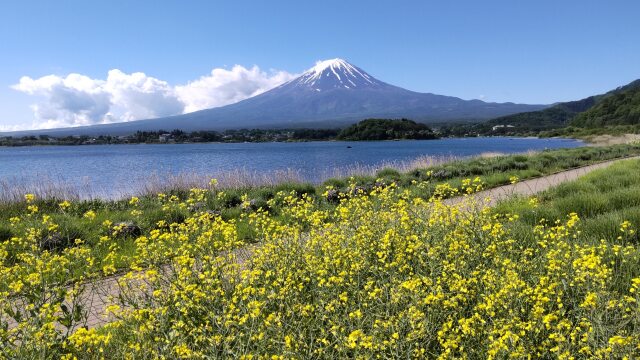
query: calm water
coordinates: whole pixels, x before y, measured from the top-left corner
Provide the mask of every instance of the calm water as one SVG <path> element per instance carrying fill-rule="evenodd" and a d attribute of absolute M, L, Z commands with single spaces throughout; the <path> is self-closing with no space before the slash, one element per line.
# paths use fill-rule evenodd
<path fill-rule="evenodd" d="M 161 179 L 170 175 L 189 174 L 216 177 L 235 169 L 242 169 L 248 172 L 263 172 L 270 173 L 278 170 L 295 169 L 302 178 L 311 181 L 316 181 L 333 173 L 333 169 L 340 169 L 361 165 L 376 165 L 384 162 L 407 161 L 420 156 L 470 156 L 488 152 L 512 153 L 555 148 L 577 147 L 583 145 L 581 141 L 562 139 L 502 138 L 482 138 L 447 139 L 430 141 L 364 142 L 257 143 L 222 144 L 214 143 L 201 144 L 135 145 L 58 146 L 42 147 L 0 148 L 0 182 L 35 184 L 51 181 L 77 186 L 103 196 L 116 196 L 152 178 Z"/>

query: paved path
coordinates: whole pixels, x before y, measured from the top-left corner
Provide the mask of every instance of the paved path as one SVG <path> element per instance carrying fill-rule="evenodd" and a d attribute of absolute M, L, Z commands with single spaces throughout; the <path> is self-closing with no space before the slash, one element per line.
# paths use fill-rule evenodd
<path fill-rule="evenodd" d="M 515 195 L 528 196 L 533 195 L 566 182 L 572 181 L 592 171 L 605 168 L 616 162 L 635 159 L 640 159 L 640 156 L 612 160 L 560 172 L 554 174 L 532 179 L 521 181 L 516 183 L 493 188 L 479 192 L 473 195 L 476 199 L 480 200 L 489 199 L 488 206 L 494 206 L 499 202 Z M 445 200 L 445 204 L 455 204 L 460 202 L 463 198 L 453 198 Z"/>
<path fill-rule="evenodd" d="M 565 182 L 571 181 L 595 170 L 605 168 L 616 162 L 633 159 L 640 159 L 640 156 L 613 160 L 564 171 L 554 174 L 534 179 L 526 180 L 513 184 L 506 185 L 479 192 L 473 195 L 478 201 L 483 201 L 489 197 L 490 201 L 483 203 L 489 206 L 493 206 L 502 200 L 515 195 L 521 195 L 526 196 L 535 194 Z M 109 302 L 109 297 L 117 297 L 119 293 L 120 289 L 117 281 L 119 277 L 115 276 L 88 285 L 85 293 L 81 302 L 82 302 L 89 313 L 87 323 L 82 325 L 89 327 L 94 327 L 102 325 L 110 321 L 105 316 L 105 309 Z M 237 250 L 237 256 L 240 261 L 245 262 L 251 255 L 253 246 Z M 445 203 L 452 205 L 463 201 L 463 197 L 446 199 Z"/>

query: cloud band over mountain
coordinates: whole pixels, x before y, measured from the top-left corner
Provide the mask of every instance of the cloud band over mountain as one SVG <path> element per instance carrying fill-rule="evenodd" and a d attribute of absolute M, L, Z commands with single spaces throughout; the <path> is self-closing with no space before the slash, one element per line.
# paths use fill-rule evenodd
<path fill-rule="evenodd" d="M 172 85 L 165 81 L 137 72 L 128 74 L 118 69 L 110 70 L 104 80 L 73 73 L 66 76 L 48 75 L 36 79 L 25 76 L 11 88 L 33 96 L 38 100 L 31 107 L 34 114 L 34 123 L 27 127 L 38 129 L 113 123 L 181 114 L 231 104 L 264 92 L 296 77 L 296 75 L 283 71 L 264 71 L 256 66 L 248 68 L 236 64 L 231 69 L 215 68 L 208 74 L 182 85 Z"/>

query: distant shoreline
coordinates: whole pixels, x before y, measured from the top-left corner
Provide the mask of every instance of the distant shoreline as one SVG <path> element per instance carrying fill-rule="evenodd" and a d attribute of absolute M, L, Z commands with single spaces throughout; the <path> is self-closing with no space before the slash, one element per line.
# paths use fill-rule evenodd
<path fill-rule="evenodd" d="M 533 136 L 515 136 L 497 135 L 495 136 L 477 136 L 459 137 L 455 136 L 449 137 L 443 137 L 432 139 L 395 139 L 373 140 L 350 140 L 328 139 L 300 140 L 274 141 L 209 141 L 195 142 L 191 141 L 179 142 L 129 142 L 107 143 L 89 143 L 85 144 L 63 143 L 49 143 L 4 145 L 0 145 L 0 148 L 33 147 L 64 147 L 87 146 L 101 146 L 140 145 L 178 145 L 201 144 L 233 144 L 254 143 L 258 144 L 273 143 L 299 143 L 322 142 L 339 142 L 343 143 L 374 142 L 387 142 L 410 141 L 428 141 L 450 139 L 494 138 L 517 139 L 561 139 L 582 141 L 586 144 L 592 145 L 590 142 L 583 139 L 560 137 L 552 137 L 548 138 Z"/>
<path fill-rule="evenodd" d="M 187 132 L 180 129 L 176 129 L 169 131 L 162 129 L 151 131 L 138 131 L 131 134 L 117 136 L 113 135 L 83 136 L 78 135 L 59 137 L 43 134 L 37 136 L 33 135 L 16 138 L 10 136 L 0 137 L 0 146 L 60 145 L 75 145 L 153 143 L 163 144 L 168 143 L 205 143 L 214 142 L 218 143 L 271 142 L 295 142 L 340 140 L 345 141 L 384 140 L 429 140 L 441 138 L 431 128 L 424 124 L 404 119 L 366 119 L 342 129 L 336 128 L 314 129 L 309 128 L 291 129 L 243 129 L 219 131 L 203 130 Z"/>

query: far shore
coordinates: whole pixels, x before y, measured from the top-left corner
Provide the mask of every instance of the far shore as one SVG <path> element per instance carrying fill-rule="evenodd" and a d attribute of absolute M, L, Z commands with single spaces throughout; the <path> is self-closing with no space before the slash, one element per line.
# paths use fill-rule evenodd
<path fill-rule="evenodd" d="M 196 144 L 232 144 L 255 143 L 298 143 L 321 142 L 336 142 L 347 143 L 370 142 L 387 142 L 410 141 L 429 141 L 449 139 L 493 138 L 518 139 L 561 139 L 583 141 L 586 145 L 595 146 L 601 145 L 602 146 L 630 143 L 636 141 L 640 141 L 640 135 L 636 134 L 627 134 L 620 136 L 602 135 L 588 139 L 567 137 L 548 137 L 507 135 L 454 137 L 441 137 L 433 139 L 394 139 L 372 140 L 351 140 L 329 139 L 292 140 L 282 141 L 184 141 L 174 141 L 132 142 L 121 142 L 103 143 L 97 142 L 75 143 L 18 143 L 9 145 L 5 144 L 0 144 L 0 148 L 29 147 L 56 147 L 110 145 L 173 145 Z"/>

